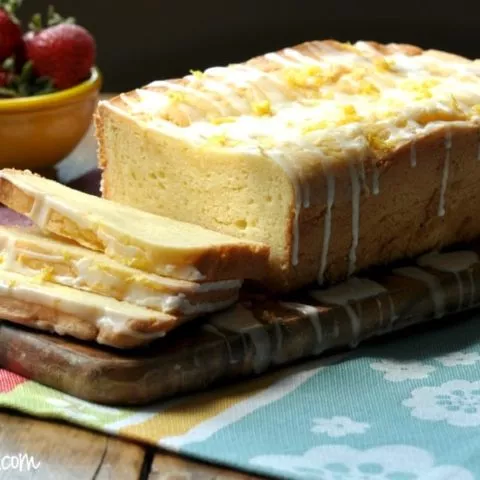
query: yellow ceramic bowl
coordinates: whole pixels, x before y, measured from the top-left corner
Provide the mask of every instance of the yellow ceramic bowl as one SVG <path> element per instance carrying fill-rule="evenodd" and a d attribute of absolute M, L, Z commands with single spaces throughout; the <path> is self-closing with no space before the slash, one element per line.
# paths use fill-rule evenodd
<path fill-rule="evenodd" d="M 92 76 L 86 81 L 69 89 L 41 96 L 13 99 L 0 99 L 0 167 L 9 167 L 38 169 L 51 166 L 64 158 L 75 148 L 89 128 L 98 97 L 102 80 L 98 69 L 92 69 Z"/>

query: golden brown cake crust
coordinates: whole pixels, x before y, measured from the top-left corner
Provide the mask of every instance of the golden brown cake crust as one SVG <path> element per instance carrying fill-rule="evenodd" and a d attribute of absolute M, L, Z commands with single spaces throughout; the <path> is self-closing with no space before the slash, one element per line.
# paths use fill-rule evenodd
<path fill-rule="evenodd" d="M 372 147 L 367 155 L 360 160 L 353 158 L 354 165 L 363 170 L 364 180 L 360 179 L 358 245 L 355 250 L 355 273 L 374 265 L 385 264 L 401 258 L 415 256 L 432 249 L 469 241 L 480 235 L 480 223 L 474 221 L 480 214 L 480 169 L 479 153 L 480 123 L 459 113 L 457 118 L 451 117 L 442 125 L 399 143 L 395 148 L 385 151 Z M 309 208 L 301 208 L 298 217 L 298 265 L 292 264 L 294 245 L 291 231 L 295 229 L 295 201 L 292 194 L 289 217 L 278 219 L 286 225 L 283 236 L 286 247 L 283 252 L 272 255 L 268 273 L 263 280 L 272 290 L 289 291 L 315 281 L 319 276 L 327 211 L 327 179 L 319 157 L 302 164 L 302 180 L 309 184 L 310 202 Z M 142 99 L 137 90 L 119 96 L 100 106 L 96 115 L 97 134 L 99 141 L 99 164 L 103 169 L 103 196 L 162 214 L 167 210 L 163 205 L 145 204 L 133 197 L 131 191 L 117 180 L 121 167 L 119 159 L 112 158 L 112 145 L 107 142 L 106 121 L 110 125 L 121 124 L 135 133 L 135 146 L 147 149 L 152 139 L 141 133 L 156 114 L 137 108 Z M 331 211 L 331 237 L 328 249 L 328 262 L 322 279 L 328 283 L 338 281 L 348 276 L 352 253 L 353 229 L 351 162 L 344 161 L 329 164 L 336 183 L 334 204 Z M 473 62 L 460 56 L 435 50 L 423 50 L 413 45 L 399 44 L 384 45 L 374 42 L 362 42 L 369 48 L 368 55 L 381 60 L 387 55 L 400 54 L 410 57 L 423 56 L 451 64 L 472 66 Z M 276 52 L 282 59 L 293 58 L 287 54 L 288 50 L 317 59 L 332 51 L 348 51 L 352 46 L 331 40 L 318 42 L 310 42 Z M 263 54 L 244 63 L 264 72 L 274 72 L 281 68 L 279 61 Z M 193 216 L 184 220 L 198 223 L 208 228 L 224 231 L 224 226 L 212 219 Z M 169 86 L 152 84 L 142 90 L 153 92 L 166 92 Z M 442 202 L 445 208 L 445 215 L 438 214 Z M 451 136 L 451 148 L 446 148 L 446 140 Z M 186 79 L 177 79 L 168 83 L 183 83 Z M 288 97 L 292 92 L 285 88 L 282 92 Z M 374 192 L 375 175 L 379 192 Z M 185 119 L 178 116 L 180 126 Z M 413 150 L 416 164 L 412 166 Z M 218 101 L 219 97 L 212 94 L 212 99 Z M 203 78 L 210 78 L 208 70 Z M 180 191 L 178 199 L 183 199 Z"/>

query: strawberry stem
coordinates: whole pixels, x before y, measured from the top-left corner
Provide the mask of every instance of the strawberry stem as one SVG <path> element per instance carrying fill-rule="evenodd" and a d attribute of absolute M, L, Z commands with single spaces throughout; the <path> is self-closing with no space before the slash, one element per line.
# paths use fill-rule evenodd
<path fill-rule="evenodd" d="M 13 21 L 18 24 L 20 24 L 19 20 L 16 16 L 16 12 L 19 7 L 21 7 L 23 0 L 0 0 L 0 8 L 7 12 L 7 13 L 11 19 Z"/>
<path fill-rule="evenodd" d="M 43 28 L 42 16 L 38 13 L 37 13 L 33 15 L 29 24 L 29 29 L 35 33 L 39 33 Z"/>
<path fill-rule="evenodd" d="M 49 5 L 47 13 L 47 24 L 49 27 L 54 26 L 61 24 L 74 24 L 76 21 L 74 17 L 69 17 L 65 18 L 61 16 L 58 12 L 56 12 L 54 7 L 53 5 Z"/>

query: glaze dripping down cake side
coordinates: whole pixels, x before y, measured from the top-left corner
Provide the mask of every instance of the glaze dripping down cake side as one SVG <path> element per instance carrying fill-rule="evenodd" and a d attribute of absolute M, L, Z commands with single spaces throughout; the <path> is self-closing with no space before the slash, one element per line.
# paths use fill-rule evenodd
<path fill-rule="evenodd" d="M 352 45 L 331 41 L 311 42 L 226 67 L 215 67 L 174 80 L 156 82 L 100 104 L 96 117 L 100 165 L 103 169 L 103 196 L 148 211 L 197 224 L 224 233 L 269 244 L 271 248 L 270 266 L 264 281 L 272 290 L 291 290 L 315 281 L 322 283 L 335 282 L 372 265 L 387 263 L 454 243 L 468 241 L 480 235 L 480 163 L 480 60 L 472 61 L 451 54 L 404 45 L 358 42 Z"/>

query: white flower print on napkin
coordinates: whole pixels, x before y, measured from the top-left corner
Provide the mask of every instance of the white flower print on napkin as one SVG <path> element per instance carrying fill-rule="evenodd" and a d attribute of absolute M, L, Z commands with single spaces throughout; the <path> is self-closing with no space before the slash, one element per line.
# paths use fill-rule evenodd
<path fill-rule="evenodd" d="M 412 408 L 411 415 L 422 420 L 437 421 L 445 421 L 450 425 L 462 427 L 476 427 L 480 426 L 480 381 L 472 382 L 464 380 L 451 380 L 437 387 L 423 387 L 415 389 L 411 393 L 411 398 L 403 401 L 402 404 L 407 407 Z"/>
<path fill-rule="evenodd" d="M 371 480 L 402 479 L 441 479 L 474 480 L 473 475 L 463 467 L 448 465 L 435 465 L 435 458 L 427 451 L 416 447 L 405 445 L 386 445 L 364 450 L 359 450 L 346 445 L 326 445 L 312 448 L 302 455 L 266 455 L 254 457 L 250 460 L 251 464 L 264 467 L 278 472 L 285 477 L 287 473 L 289 478 L 299 478 L 307 480 Z"/>
<path fill-rule="evenodd" d="M 381 361 L 374 362 L 370 364 L 371 368 L 378 371 L 384 372 L 384 379 L 393 382 L 399 382 L 408 380 L 421 379 L 427 378 L 429 374 L 435 371 L 435 367 L 421 362 L 415 361 L 379 360 Z"/>
<path fill-rule="evenodd" d="M 475 365 L 476 362 L 480 362 L 480 354 L 476 352 L 455 352 L 434 358 L 447 367 L 464 366 L 468 366 Z"/>
<path fill-rule="evenodd" d="M 331 437 L 341 437 L 353 434 L 364 434 L 370 427 L 370 425 L 366 423 L 357 422 L 348 417 L 340 416 L 335 416 L 331 418 L 318 418 L 312 419 L 315 425 L 311 428 L 311 432 L 316 433 L 324 433 Z"/>

